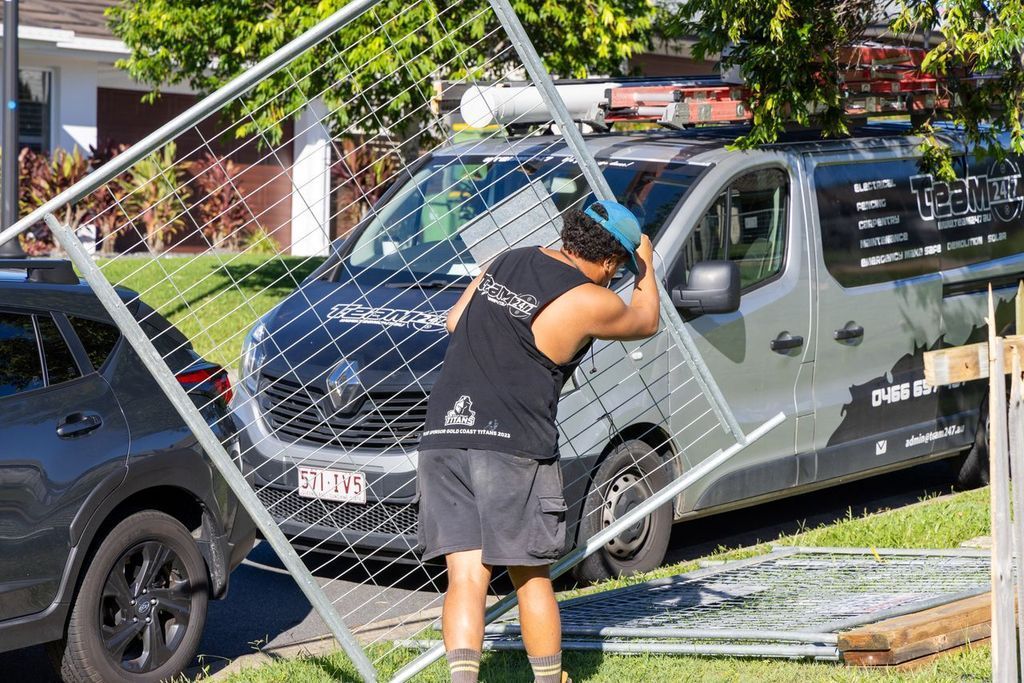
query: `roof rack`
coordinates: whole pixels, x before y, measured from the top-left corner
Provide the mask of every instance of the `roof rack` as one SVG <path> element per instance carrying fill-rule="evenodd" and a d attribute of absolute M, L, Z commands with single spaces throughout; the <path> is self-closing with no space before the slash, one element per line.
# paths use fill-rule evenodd
<path fill-rule="evenodd" d="M 697 125 L 748 123 L 752 117 L 749 105 L 750 91 L 735 70 L 723 76 L 701 76 L 672 79 L 632 79 L 575 81 L 555 84 L 574 119 L 601 130 L 620 122 L 649 122 L 676 129 Z M 846 113 L 853 117 L 916 113 L 949 108 L 949 100 L 935 78 L 919 71 L 925 55 L 924 49 L 868 43 L 847 47 L 839 53 L 840 62 L 848 65 L 841 74 Z M 469 88 L 461 95 L 460 114 L 469 125 L 478 127 L 497 122 L 513 128 L 548 122 L 550 118 L 535 88 L 519 83 Z"/>
<path fill-rule="evenodd" d="M 70 261 L 59 259 L 0 259 L 0 270 L 27 270 L 27 278 L 30 282 L 50 284 L 79 284 L 80 280 L 76 274 Z"/>

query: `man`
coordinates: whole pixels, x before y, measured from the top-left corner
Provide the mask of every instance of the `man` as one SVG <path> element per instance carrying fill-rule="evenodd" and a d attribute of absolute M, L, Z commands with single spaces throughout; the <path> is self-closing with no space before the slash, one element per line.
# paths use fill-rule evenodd
<path fill-rule="evenodd" d="M 426 560 L 445 555 L 450 583 L 443 608 L 442 628 L 453 683 L 477 682 L 484 627 L 485 600 L 493 565 L 507 566 L 519 599 L 523 640 L 537 683 L 562 683 L 560 620 L 548 569 L 564 548 L 566 509 L 558 460 L 556 414 L 559 393 L 595 339 L 632 340 L 654 335 L 659 325 L 658 295 L 652 263 L 652 245 L 629 210 L 616 202 L 604 201 L 565 214 L 561 249 L 519 248 L 500 255 L 476 277 L 447 315 L 447 327 L 451 337 L 441 374 L 431 393 L 419 456 L 419 538 Z M 623 265 L 635 274 L 635 288 L 629 306 L 607 287 Z"/>

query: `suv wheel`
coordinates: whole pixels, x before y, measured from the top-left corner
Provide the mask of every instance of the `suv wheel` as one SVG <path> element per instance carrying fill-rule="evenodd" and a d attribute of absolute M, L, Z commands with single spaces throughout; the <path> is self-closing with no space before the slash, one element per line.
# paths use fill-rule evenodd
<path fill-rule="evenodd" d="M 208 585 L 205 563 L 191 534 L 181 523 L 166 514 L 154 511 L 143 511 L 130 516 L 115 527 L 101 543 L 89 564 L 75 601 L 64 640 L 52 645 L 51 652 L 64 681 L 71 683 L 155 683 L 178 675 L 191 661 L 199 644 L 205 622 L 208 599 Z"/>
<path fill-rule="evenodd" d="M 603 529 L 671 482 L 664 460 L 644 442 L 628 441 L 615 449 L 604 461 L 598 469 L 585 503 L 580 526 L 581 543 Z M 653 570 L 663 562 L 670 538 L 672 522 L 672 504 L 667 503 L 636 524 L 626 529 L 602 548 L 576 566 L 573 573 L 580 581 L 591 582 Z"/>

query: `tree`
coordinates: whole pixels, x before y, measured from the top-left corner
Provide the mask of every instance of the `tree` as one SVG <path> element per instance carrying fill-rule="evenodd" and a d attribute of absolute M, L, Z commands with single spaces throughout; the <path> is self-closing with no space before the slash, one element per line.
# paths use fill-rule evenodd
<path fill-rule="evenodd" d="M 694 55 L 700 57 L 724 51 L 722 69 L 739 66 L 754 95 L 750 104 L 753 121 L 750 131 L 736 142 L 741 149 L 774 141 L 789 121 L 818 124 L 827 136 L 843 135 L 849 130 L 843 110 L 840 72 L 848 65 L 841 63 L 839 47 L 861 40 L 868 25 L 887 25 L 891 42 L 904 42 L 913 34 L 938 36 L 938 44 L 929 50 L 921 69 L 938 77 L 945 91 L 958 103 L 951 113 L 939 112 L 918 123 L 916 130 L 924 136 L 925 165 L 947 178 L 953 175 L 949 151 L 937 141 L 933 120 L 947 118 L 964 128 L 969 139 L 1001 157 L 1002 147 L 994 142 L 998 136 L 1010 133 L 1013 151 L 1024 154 L 1021 120 L 1024 115 L 1024 7 L 1020 0 L 896 0 L 896 4 L 882 0 L 684 0 L 661 9 L 656 30 L 668 40 L 695 36 Z M 964 75 L 983 75 L 982 79 L 963 81 Z M 810 108 L 820 110 L 813 118 L 808 112 Z"/>
<path fill-rule="evenodd" d="M 388 131 L 391 136 L 404 140 L 430 126 L 428 107 L 435 79 L 456 79 L 470 74 L 488 79 L 502 76 L 519 66 L 519 59 L 485 0 L 415 1 L 383 0 L 379 5 L 251 90 L 228 114 L 242 122 L 234 131 L 239 136 L 258 134 L 275 143 L 281 138 L 280 121 L 294 114 L 312 97 L 319 96 L 326 103 L 336 133 L 351 127 Z M 113 31 L 131 48 L 131 55 L 118 64 L 134 78 L 153 87 L 152 97 L 169 84 L 187 83 L 203 94 L 212 91 L 348 3 L 342 0 L 137 0 L 120 4 L 107 11 Z M 645 46 L 654 15 L 652 0 L 513 0 L 513 5 L 550 69 L 560 75 L 580 77 L 589 73 L 618 74 L 627 58 Z"/>

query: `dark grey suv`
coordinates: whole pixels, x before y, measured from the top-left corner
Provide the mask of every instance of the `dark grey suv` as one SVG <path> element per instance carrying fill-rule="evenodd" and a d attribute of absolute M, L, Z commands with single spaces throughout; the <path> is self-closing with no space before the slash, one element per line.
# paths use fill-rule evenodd
<path fill-rule="evenodd" d="M 184 424 L 86 284 L 79 281 L 68 262 L 57 260 L 0 260 L 0 652 L 46 642 L 65 681 L 158 681 L 174 676 L 192 660 L 202 634 L 208 599 L 225 595 L 230 571 L 242 561 L 254 543 L 254 526 Z M 182 334 L 126 289 L 121 295 L 225 444 L 237 450 L 227 415 L 231 386 L 223 369 L 198 357 Z"/>

